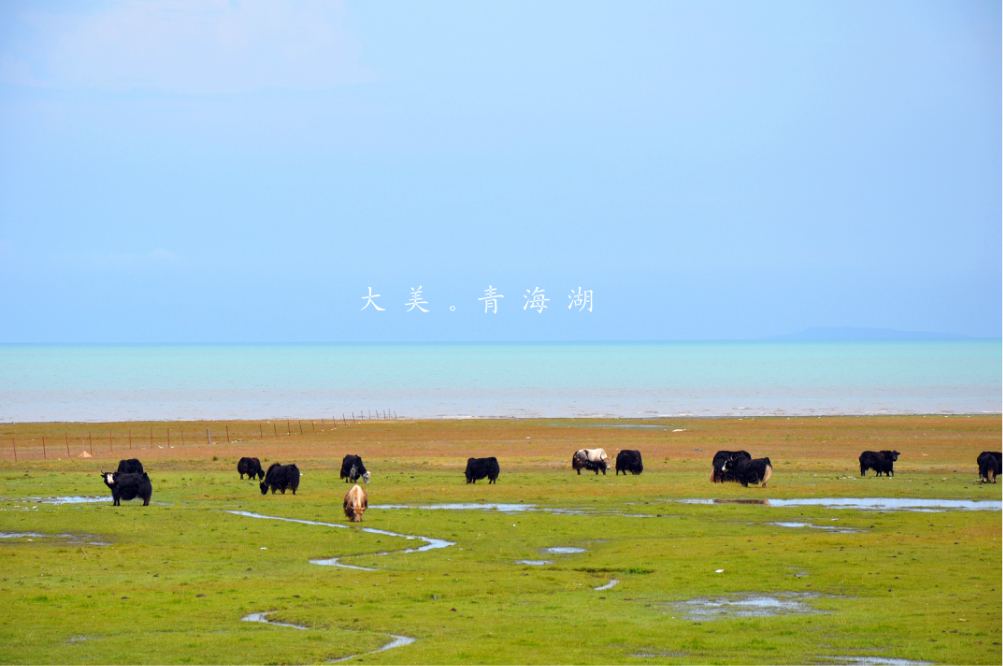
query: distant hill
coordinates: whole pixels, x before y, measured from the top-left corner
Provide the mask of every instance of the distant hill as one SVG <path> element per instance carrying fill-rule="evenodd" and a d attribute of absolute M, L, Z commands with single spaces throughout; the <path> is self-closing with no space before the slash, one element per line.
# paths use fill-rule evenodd
<path fill-rule="evenodd" d="M 768 338 L 774 340 L 925 340 L 948 339 L 955 340 L 972 339 L 967 336 L 953 334 L 894 330 L 895 329 L 848 327 L 811 327 L 800 332 Z"/>

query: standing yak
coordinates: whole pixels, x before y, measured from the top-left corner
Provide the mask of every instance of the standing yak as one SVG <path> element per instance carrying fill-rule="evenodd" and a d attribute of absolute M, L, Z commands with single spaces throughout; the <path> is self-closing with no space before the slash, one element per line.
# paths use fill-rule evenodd
<path fill-rule="evenodd" d="M 864 451 L 858 458 L 860 465 L 860 475 L 865 476 L 867 469 L 874 469 L 877 477 L 883 473 L 887 476 L 894 476 L 893 464 L 897 459 L 900 453 L 896 451 L 883 450 L 878 452 L 870 451 Z"/>
<path fill-rule="evenodd" d="M 239 461 L 237 467 L 241 480 L 246 473 L 249 480 L 257 476 L 260 480 L 264 478 L 265 474 L 261 466 L 258 458 L 250 457 L 242 457 Z"/>
<path fill-rule="evenodd" d="M 277 463 L 273 463 L 269 468 L 265 476 L 264 481 L 259 484 L 262 495 L 266 495 L 270 487 L 273 495 L 277 489 L 285 494 L 286 489 L 291 489 L 295 496 L 299 483 L 300 473 L 296 464 L 284 465 Z"/>
<path fill-rule="evenodd" d="M 622 471 L 625 476 L 629 472 L 635 475 L 640 475 L 643 471 L 642 457 L 639 450 L 622 450 L 618 453 L 615 464 L 616 470 L 616 475 L 619 475 Z"/>
<path fill-rule="evenodd" d="M 112 492 L 113 506 L 120 506 L 120 500 L 130 501 L 138 497 L 143 499 L 143 505 L 148 507 L 152 493 L 152 485 L 148 476 L 145 472 L 141 473 L 125 473 L 117 471 L 113 473 L 101 473 L 104 483 Z"/>
<path fill-rule="evenodd" d="M 596 475 L 601 470 L 605 476 L 609 466 L 609 458 L 606 452 L 600 448 L 595 449 L 581 449 L 575 452 L 572 459 L 572 466 L 579 476 L 583 468 L 590 471 L 594 471 Z"/>
<path fill-rule="evenodd" d="M 764 489 L 772 474 L 772 465 L 769 457 L 748 460 L 743 458 L 732 458 L 725 463 L 724 470 L 726 474 L 734 475 L 735 480 L 746 488 L 750 484 L 761 484 Z"/>
<path fill-rule="evenodd" d="M 977 459 L 979 470 L 980 482 L 988 483 L 991 479 L 992 483 L 996 483 L 996 478 L 1001 472 L 1001 461 L 1003 461 L 1003 453 L 986 451 L 980 454 Z"/>
<path fill-rule="evenodd" d="M 368 484 L 371 478 L 371 473 L 367 471 L 360 456 L 349 454 L 344 457 L 339 477 L 347 482 L 356 483 L 360 477 Z"/>
<path fill-rule="evenodd" d="M 723 450 L 717 452 L 714 457 L 712 463 L 712 470 L 710 479 L 713 483 L 734 482 L 738 482 L 738 478 L 731 472 L 725 471 L 726 463 L 730 460 L 752 460 L 751 454 L 743 450 L 737 451 L 727 451 Z"/>
<path fill-rule="evenodd" d="M 468 485 L 477 481 L 486 477 L 489 479 L 489 484 L 496 483 L 498 477 L 500 473 L 500 467 L 496 457 L 491 457 L 487 458 L 468 458 L 465 474 Z"/>

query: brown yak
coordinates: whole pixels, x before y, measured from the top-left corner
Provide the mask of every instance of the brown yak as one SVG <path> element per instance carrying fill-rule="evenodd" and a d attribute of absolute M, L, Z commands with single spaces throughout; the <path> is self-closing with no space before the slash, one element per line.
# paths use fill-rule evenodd
<path fill-rule="evenodd" d="M 356 484 L 346 493 L 343 506 L 346 517 L 352 522 L 361 522 L 363 513 L 368 507 L 368 497 L 366 491 L 360 486 Z"/>

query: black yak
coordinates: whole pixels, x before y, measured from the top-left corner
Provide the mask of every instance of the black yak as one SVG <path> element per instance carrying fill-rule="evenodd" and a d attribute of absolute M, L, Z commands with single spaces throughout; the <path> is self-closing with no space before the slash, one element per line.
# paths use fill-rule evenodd
<path fill-rule="evenodd" d="M 112 491 L 113 506 L 120 506 L 120 500 L 130 501 L 138 497 L 143 499 L 143 505 L 148 507 L 152 493 L 152 485 L 148 476 L 145 472 L 141 473 L 125 473 L 117 471 L 113 473 L 101 473 L 105 485 Z"/>
<path fill-rule="evenodd" d="M 736 481 L 747 488 L 749 484 L 761 484 L 764 489 L 772 474 L 772 465 L 770 459 L 768 457 L 757 459 L 732 458 L 725 463 L 724 471 L 734 475 Z"/>
<path fill-rule="evenodd" d="M 713 483 L 732 482 L 739 482 L 734 474 L 726 471 L 725 466 L 729 460 L 751 460 L 752 458 L 748 452 L 742 450 L 738 451 L 727 451 L 723 450 L 717 452 L 714 457 L 712 463 L 712 470 L 710 479 Z"/>
<path fill-rule="evenodd" d="M 300 473 L 296 464 L 282 465 L 278 463 L 274 463 L 269 467 L 264 480 L 259 485 L 262 495 L 267 494 L 270 487 L 273 495 L 277 489 L 285 494 L 286 489 L 291 489 L 295 496 L 299 483 Z"/>
<path fill-rule="evenodd" d="M 643 470 L 642 456 L 639 450 L 620 450 L 615 461 L 616 473 L 618 476 L 621 472 L 625 475 L 629 472 L 635 475 L 641 474 Z"/>
<path fill-rule="evenodd" d="M 883 473 L 887 476 L 894 476 L 893 464 L 897 459 L 900 453 L 896 451 L 889 451 L 886 450 L 878 452 L 870 451 L 865 451 L 859 456 L 860 470 L 860 475 L 865 476 L 867 469 L 874 469 L 877 477 Z"/>
<path fill-rule="evenodd" d="M 265 474 L 258 458 L 250 457 L 242 457 L 238 463 L 237 470 L 242 480 L 245 473 L 249 480 L 257 476 L 260 480 L 264 478 Z"/>
<path fill-rule="evenodd" d="M 344 457 L 339 478 L 344 479 L 348 482 L 356 483 L 360 477 L 368 484 L 371 478 L 371 473 L 367 471 L 360 456 L 349 454 Z"/>
<path fill-rule="evenodd" d="M 1001 461 L 1003 461 L 1003 455 L 999 452 L 993 452 L 987 451 L 981 453 L 977 459 L 979 470 L 980 482 L 984 482 L 988 483 L 991 479 L 993 483 L 996 483 L 996 478 L 1001 472 Z"/>
<path fill-rule="evenodd" d="M 468 458 L 465 474 L 468 484 L 473 483 L 480 479 L 487 477 L 489 480 L 489 484 L 496 482 L 500 472 L 500 468 L 497 460 L 494 456 L 487 458 Z"/>

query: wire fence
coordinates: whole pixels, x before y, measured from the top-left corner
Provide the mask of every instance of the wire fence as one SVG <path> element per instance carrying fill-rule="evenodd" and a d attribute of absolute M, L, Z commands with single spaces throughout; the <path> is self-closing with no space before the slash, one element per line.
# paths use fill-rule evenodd
<path fill-rule="evenodd" d="M 110 430 L 86 429 L 75 428 L 73 433 L 68 432 L 31 435 L 5 434 L 0 439 L 0 461 L 53 460 L 73 457 L 84 458 L 115 453 L 125 454 L 130 451 L 156 448 L 167 449 L 228 445 L 251 442 L 276 442 L 288 437 L 317 435 L 338 427 L 346 427 L 372 421 L 399 421 L 396 411 L 388 410 L 366 411 L 343 413 L 340 418 L 313 420 L 288 420 L 257 422 L 175 424 L 165 428 L 163 424 L 147 427 L 128 427 L 124 429 L 119 425 Z"/>

